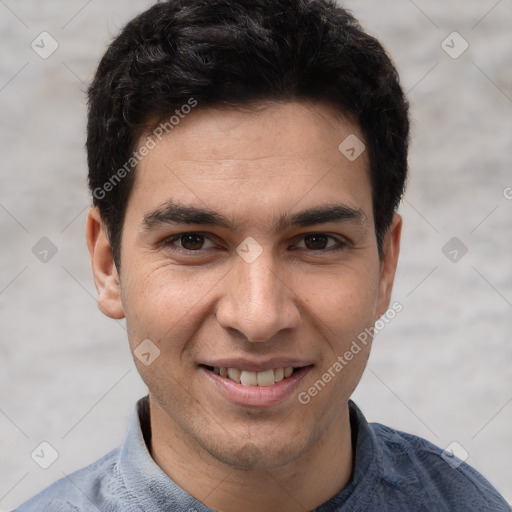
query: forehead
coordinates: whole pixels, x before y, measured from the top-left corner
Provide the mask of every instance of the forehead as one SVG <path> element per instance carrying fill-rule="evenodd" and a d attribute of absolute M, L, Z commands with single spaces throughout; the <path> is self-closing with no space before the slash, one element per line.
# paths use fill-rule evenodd
<path fill-rule="evenodd" d="M 128 209 L 135 208 L 140 216 L 147 215 L 148 210 L 174 199 L 183 203 L 207 206 L 211 209 L 222 209 L 227 213 L 263 217 L 266 212 L 274 217 L 279 209 L 290 210 L 296 206 L 302 208 L 315 207 L 322 203 L 341 203 L 364 211 L 369 220 L 372 216 L 369 165 L 366 150 L 354 160 L 348 158 L 339 148 L 347 140 L 365 141 L 357 125 L 323 104 L 286 103 L 261 105 L 255 110 L 200 108 L 183 117 L 177 125 L 160 139 L 138 166 Z M 139 141 L 139 148 L 147 140 L 145 135 Z"/>
<path fill-rule="evenodd" d="M 166 125 L 166 119 L 158 125 L 164 129 L 163 137 L 164 145 L 172 146 L 174 157 L 188 159 L 192 156 L 208 159 L 259 159 L 267 157 L 327 157 L 326 152 L 338 156 L 339 146 L 338 138 L 345 133 L 353 134 L 363 141 L 363 136 L 357 123 L 323 103 L 301 102 L 268 102 L 239 107 L 207 107 L 203 108 L 199 105 L 187 115 L 173 116 L 172 126 Z M 147 135 L 151 135 L 153 128 L 139 140 L 139 145 L 144 143 Z M 193 155 L 189 154 L 193 145 Z"/>

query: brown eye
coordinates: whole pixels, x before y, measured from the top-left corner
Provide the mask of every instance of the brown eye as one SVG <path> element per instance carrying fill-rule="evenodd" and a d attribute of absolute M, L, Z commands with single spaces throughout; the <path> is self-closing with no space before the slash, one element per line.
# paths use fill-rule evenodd
<path fill-rule="evenodd" d="M 308 235 L 304 237 L 304 241 L 307 248 L 311 250 L 319 250 L 324 249 L 327 247 L 329 236 L 322 234 L 311 234 L 313 235 Z"/>
<path fill-rule="evenodd" d="M 163 241 L 162 246 L 167 250 L 186 252 L 196 252 L 200 254 L 203 254 L 205 250 L 213 249 L 217 246 L 209 237 L 199 232 L 184 232 L 176 235 Z"/>
<path fill-rule="evenodd" d="M 193 250 L 191 251 L 200 250 L 203 246 L 205 237 L 202 235 L 194 233 L 189 233 L 181 235 L 179 239 L 182 247 L 187 250 Z"/>
<path fill-rule="evenodd" d="M 324 253 L 329 253 L 343 249 L 347 244 L 343 239 L 323 233 L 311 233 L 303 235 L 299 243 L 294 246 L 295 249 L 300 249 L 313 252 L 317 250 L 317 254 Z"/>

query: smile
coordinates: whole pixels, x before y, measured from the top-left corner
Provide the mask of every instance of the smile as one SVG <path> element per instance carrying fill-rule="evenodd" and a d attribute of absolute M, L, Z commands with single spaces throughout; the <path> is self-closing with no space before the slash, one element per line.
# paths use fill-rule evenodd
<path fill-rule="evenodd" d="M 294 371 L 294 367 L 279 368 L 271 369 L 264 371 L 257 372 L 253 371 L 242 370 L 235 368 L 213 367 L 207 367 L 208 369 L 216 374 L 229 379 L 235 382 L 240 383 L 245 386 L 260 386 L 264 387 L 273 385 L 280 382 L 286 378 L 290 377 Z"/>
<path fill-rule="evenodd" d="M 297 392 L 297 388 L 306 375 L 313 369 L 313 365 L 302 366 L 298 367 L 286 366 L 265 369 L 264 366 L 257 369 L 238 368 L 231 366 L 217 366 L 199 365 L 200 372 L 213 389 L 231 403 L 241 406 L 258 407 L 266 407 L 276 405 L 292 398 Z"/>

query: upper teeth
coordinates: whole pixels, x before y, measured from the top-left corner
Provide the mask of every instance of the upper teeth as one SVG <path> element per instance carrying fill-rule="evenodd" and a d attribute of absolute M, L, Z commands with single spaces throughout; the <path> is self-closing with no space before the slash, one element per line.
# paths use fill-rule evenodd
<path fill-rule="evenodd" d="M 270 386 L 281 381 L 285 378 L 291 376 L 293 372 L 293 367 L 280 368 L 272 369 L 260 372 L 256 372 L 241 370 L 234 368 L 223 368 L 215 367 L 213 371 L 217 374 L 247 386 Z"/>

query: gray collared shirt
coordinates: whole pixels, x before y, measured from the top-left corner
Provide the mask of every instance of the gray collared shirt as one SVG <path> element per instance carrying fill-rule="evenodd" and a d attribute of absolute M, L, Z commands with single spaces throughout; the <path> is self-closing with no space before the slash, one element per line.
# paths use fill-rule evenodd
<path fill-rule="evenodd" d="M 369 424 L 355 404 L 350 402 L 352 437 L 355 448 L 354 467 L 350 482 L 335 496 L 318 508 L 314 512 L 454 512 L 510 512 L 511 508 L 490 483 L 474 469 L 457 459 L 452 459 L 442 450 L 424 439 L 377 424 Z M 150 435 L 148 401 L 144 396 L 137 404 L 131 416 L 127 434 L 123 445 L 92 464 L 56 482 L 18 508 L 13 512 L 157 512 L 161 511 L 208 512 L 213 510 L 194 498 L 172 481 L 153 460 L 147 447 Z"/>

